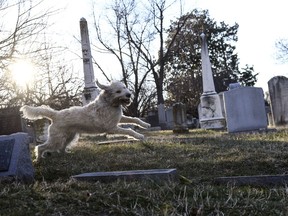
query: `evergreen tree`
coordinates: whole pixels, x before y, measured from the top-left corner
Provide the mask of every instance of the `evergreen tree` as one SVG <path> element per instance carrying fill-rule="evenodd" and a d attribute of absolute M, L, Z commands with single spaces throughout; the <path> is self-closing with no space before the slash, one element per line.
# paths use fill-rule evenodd
<path fill-rule="evenodd" d="M 165 85 L 168 97 L 167 103 L 182 102 L 186 104 L 188 112 L 196 116 L 198 115 L 197 108 L 200 101 L 200 97 L 202 93 L 202 79 L 201 56 L 201 41 L 200 34 L 204 32 L 207 38 L 209 54 L 213 73 L 215 88 L 216 92 L 220 92 L 226 90 L 229 83 L 239 82 L 245 86 L 253 86 L 257 80 L 257 74 L 253 75 L 254 70 L 253 67 L 246 65 L 242 73 L 239 69 L 239 60 L 235 50 L 235 46 L 238 39 L 237 34 L 239 25 L 236 22 L 232 27 L 222 22 L 218 23 L 209 17 L 208 11 L 202 11 L 194 10 L 191 12 L 181 17 L 176 21 L 171 23 L 168 33 L 168 38 L 165 44 L 170 44 L 171 40 L 174 36 L 175 29 L 185 21 L 184 25 L 174 41 L 166 60 L 165 70 L 166 69 Z"/>

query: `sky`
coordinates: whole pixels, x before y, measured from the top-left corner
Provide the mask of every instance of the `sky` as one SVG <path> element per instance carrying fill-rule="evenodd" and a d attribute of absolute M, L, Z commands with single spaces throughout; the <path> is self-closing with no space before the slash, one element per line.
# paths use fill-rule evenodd
<path fill-rule="evenodd" d="M 255 73 L 259 73 L 256 87 L 262 87 L 264 91 L 268 90 L 267 82 L 274 76 L 280 75 L 288 77 L 288 64 L 281 64 L 275 59 L 276 51 L 275 42 L 280 39 L 284 38 L 288 38 L 288 33 L 287 22 L 288 18 L 287 7 L 287 0 L 270 0 L 262 1 L 240 0 L 182 0 L 185 5 L 185 13 L 195 8 L 208 10 L 211 18 L 218 22 L 223 21 L 228 24 L 239 23 L 238 40 L 236 47 L 236 51 L 240 60 L 240 67 L 244 67 L 247 64 L 254 67 Z M 64 0 L 60 1 L 52 0 L 48 3 L 54 6 L 65 8 L 55 17 L 56 21 L 54 28 L 58 29 L 58 37 L 64 41 L 72 44 L 76 42 L 75 37 L 80 38 L 79 22 L 81 17 L 86 17 L 90 31 L 93 27 L 92 8 L 92 0 L 82 0 L 80 4 L 75 0 Z M 94 0 L 96 14 L 102 14 L 106 4 L 113 1 L 98 0 Z M 118 70 L 115 68 L 111 67 L 109 59 L 103 69 Z M 172 13 L 170 13 L 171 19 L 178 16 Z M 76 44 L 79 48 L 79 55 L 81 55 L 81 47 Z M 97 78 L 97 69 L 94 68 L 95 74 Z M 93 44 L 93 37 L 89 39 Z M 103 56 L 96 56 L 96 58 L 103 58 Z"/>
<path fill-rule="evenodd" d="M 288 33 L 287 22 L 288 18 L 287 7 L 287 1 L 283 0 L 276 0 L 272 1 L 268 0 L 264 1 L 238 0 L 196 0 L 194 6 L 209 10 L 210 17 L 214 18 L 217 21 L 224 21 L 229 24 L 239 23 L 238 40 L 236 48 L 240 62 L 243 66 L 246 64 L 253 65 L 255 73 L 259 73 L 256 87 L 262 87 L 264 91 L 268 91 L 268 86 L 267 82 L 274 76 L 282 75 L 288 77 L 288 64 L 281 64 L 275 59 L 276 53 L 275 42 L 282 38 L 288 39 Z"/>

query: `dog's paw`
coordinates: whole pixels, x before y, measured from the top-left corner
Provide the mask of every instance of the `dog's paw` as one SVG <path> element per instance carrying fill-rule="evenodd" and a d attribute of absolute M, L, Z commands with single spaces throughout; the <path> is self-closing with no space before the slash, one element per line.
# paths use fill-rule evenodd
<path fill-rule="evenodd" d="M 135 138 L 139 140 L 144 140 L 145 138 L 145 136 L 141 134 L 138 134 Z"/>
<path fill-rule="evenodd" d="M 65 151 L 65 153 L 70 154 L 72 153 L 72 149 L 70 148 L 66 148 Z"/>
<path fill-rule="evenodd" d="M 143 125 L 141 125 L 145 128 L 150 128 L 151 126 L 149 123 L 143 122 Z"/>
<path fill-rule="evenodd" d="M 33 163 L 37 164 L 40 163 L 41 160 L 40 157 L 36 157 L 33 161 Z"/>

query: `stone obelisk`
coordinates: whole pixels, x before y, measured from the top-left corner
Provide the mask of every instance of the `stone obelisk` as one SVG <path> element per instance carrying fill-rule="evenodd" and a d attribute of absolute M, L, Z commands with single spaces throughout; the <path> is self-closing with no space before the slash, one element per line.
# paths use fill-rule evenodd
<path fill-rule="evenodd" d="M 96 88 L 94 73 L 92 61 L 92 58 L 90 44 L 87 22 L 85 18 L 81 18 L 80 21 L 80 29 L 81 39 L 82 53 L 83 61 L 84 79 L 85 85 L 82 100 L 84 106 L 94 100 L 99 93 L 99 91 L 97 87 Z"/>
<path fill-rule="evenodd" d="M 222 114 L 221 104 L 219 95 L 215 92 L 215 88 L 212 71 L 209 56 L 207 43 L 205 33 L 200 34 L 202 42 L 201 49 L 202 71 L 203 89 L 203 93 L 200 98 L 199 115 L 200 124 L 201 128 L 208 129 L 219 129 L 224 128 L 225 124 L 225 120 Z"/>

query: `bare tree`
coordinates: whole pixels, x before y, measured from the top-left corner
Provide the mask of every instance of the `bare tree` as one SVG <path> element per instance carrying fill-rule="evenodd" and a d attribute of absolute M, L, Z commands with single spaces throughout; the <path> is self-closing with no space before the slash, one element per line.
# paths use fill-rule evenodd
<path fill-rule="evenodd" d="M 275 44 L 277 51 L 276 55 L 276 59 L 283 63 L 287 63 L 288 59 L 288 39 L 282 39 L 278 40 Z"/>
<path fill-rule="evenodd" d="M 50 39 L 46 39 L 46 33 L 49 26 L 48 18 L 58 12 L 48 8 L 42 7 L 44 0 L 0 0 L 0 13 L 2 18 L 0 22 L 0 28 L 1 32 L 0 39 L 0 94 L 1 104 L 8 106 L 19 106 L 25 104 L 31 104 L 35 105 L 46 104 L 56 108 L 63 108 L 80 103 L 79 91 L 82 87 L 81 82 L 73 73 L 73 68 L 63 61 L 63 55 L 66 49 L 56 44 L 53 44 Z M 33 64 L 37 66 L 37 74 L 35 74 L 35 82 L 28 84 L 23 89 L 17 85 L 8 66 L 18 59 L 23 57 L 32 60 Z"/>
<path fill-rule="evenodd" d="M 14 58 L 20 55 L 25 55 L 34 53 L 38 51 L 37 43 L 40 43 L 37 39 L 41 34 L 47 27 L 49 18 L 55 11 L 49 10 L 51 9 L 40 10 L 43 0 L 36 1 L 30 0 L 0 0 L 0 17 L 1 15 L 0 28 L 1 32 L 0 39 L 0 68 L 2 69 L 6 68 L 9 63 Z"/>
<path fill-rule="evenodd" d="M 151 41 L 151 35 L 147 34 L 147 30 L 149 26 L 149 22 L 143 22 L 137 13 L 136 4 L 135 0 L 130 1 L 120 0 L 116 0 L 111 7 L 111 9 L 113 16 L 106 17 L 116 39 L 116 43 L 112 43 L 108 40 L 103 38 L 101 28 L 101 27 L 94 14 L 94 21 L 97 37 L 104 49 L 104 51 L 108 51 L 114 55 L 118 61 L 121 67 L 123 82 L 128 86 L 132 88 L 134 92 L 133 104 L 126 111 L 131 115 L 138 116 L 142 115 L 146 111 L 148 106 L 155 96 L 154 92 L 149 90 L 147 84 L 147 77 L 151 69 L 147 69 L 147 63 L 139 51 L 140 45 Z M 137 38 L 138 43 L 137 48 L 133 42 Z M 148 101 L 146 97 L 150 98 Z M 103 52 L 103 49 L 99 50 Z"/>
<path fill-rule="evenodd" d="M 167 10 L 173 6 L 178 1 L 174 0 L 173 1 L 163 0 L 149 0 L 149 4 L 147 7 L 150 14 L 151 25 L 150 34 L 155 36 L 156 41 L 158 37 L 158 57 L 154 57 L 150 52 L 149 46 L 146 46 L 140 43 L 140 41 L 135 38 L 131 41 L 141 54 L 145 60 L 148 64 L 148 68 L 152 71 L 156 87 L 157 92 L 157 96 L 158 114 L 160 126 L 165 127 L 166 122 L 165 118 L 164 105 L 164 97 L 163 93 L 164 89 L 163 88 L 164 84 L 165 72 L 165 66 L 167 59 L 168 55 L 171 51 L 171 48 L 175 40 L 181 29 L 185 24 L 186 20 L 179 24 L 174 33 L 172 39 L 168 45 L 167 43 L 165 49 L 165 41 L 166 31 L 164 21 L 165 16 L 164 15 Z M 180 8 L 182 8 L 180 0 Z"/>
<path fill-rule="evenodd" d="M 149 0 L 148 3 L 144 1 L 126 0 L 115 0 L 112 9 L 114 13 L 114 21 L 112 18 L 108 18 L 108 22 L 114 31 L 118 46 L 117 47 L 113 47 L 110 42 L 104 41 L 100 30 L 102 26 L 98 23 L 96 26 L 97 35 L 99 40 L 106 50 L 114 54 L 117 58 L 121 66 L 124 83 L 133 76 L 134 80 L 133 81 L 137 99 L 137 91 L 140 92 L 140 89 L 143 88 L 143 83 L 152 78 L 156 87 L 156 92 L 160 124 L 165 124 L 165 116 L 163 120 L 164 98 L 163 85 L 165 74 L 164 66 L 167 60 L 167 56 L 174 41 L 172 38 L 171 45 L 165 46 L 165 38 L 166 34 L 165 23 L 165 13 L 179 1 L 181 8 L 181 1 L 173 0 Z M 179 29 L 175 31 L 175 38 L 184 24 L 184 22 L 179 24 Z M 140 73 L 142 76 L 141 80 L 139 77 Z M 132 66 L 129 68 L 126 66 Z M 152 77 L 149 76 L 151 73 Z"/>
<path fill-rule="evenodd" d="M 1 15 L 0 28 L 1 33 L 0 36 L 0 82 L 1 86 L 0 91 L 0 95 L 1 103 L 14 103 L 17 97 L 20 97 L 20 90 L 12 80 L 8 70 L 8 65 L 21 56 L 26 56 L 30 54 L 35 54 L 39 49 L 37 44 L 40 40 L 37 40 L 40 35 L 48 25 L 48 18 L 56 11 L 51 11 L 48 9 L 40 10 L 43 1 L 21 0 L 0 0 L 0 17 Z"/>

